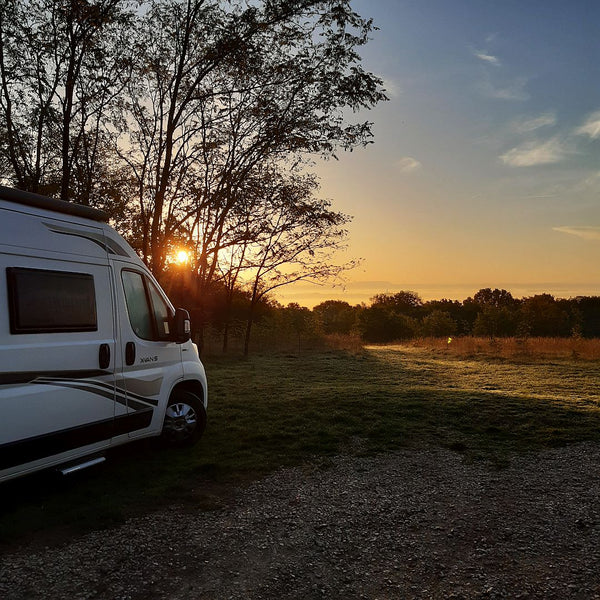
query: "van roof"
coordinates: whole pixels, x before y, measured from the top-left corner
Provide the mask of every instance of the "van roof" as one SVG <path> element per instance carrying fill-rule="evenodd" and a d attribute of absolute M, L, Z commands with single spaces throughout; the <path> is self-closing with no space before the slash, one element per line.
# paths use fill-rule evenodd
<path fill-rule="evenodd" d="M 52 211 L 102 222 L 108 222 L 110 216 L 104 211 L 83 205 L 56 199 L 30 192 L 4 186 L 0 186 L 0 199 L 20 204 Z"/>

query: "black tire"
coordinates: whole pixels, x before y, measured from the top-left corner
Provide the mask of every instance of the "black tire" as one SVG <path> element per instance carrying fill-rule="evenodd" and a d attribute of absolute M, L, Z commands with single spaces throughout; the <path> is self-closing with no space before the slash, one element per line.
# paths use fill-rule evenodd
<path fill-rule="evenodd" d="M 206 425 L 206 412 L 203 404 L 199 398 L 191 392 L 176 389 L 171 395 L 167 407 L 163 424 L 161 439 L 167 445 L 173 447 L 189 447 L 198 442 L 204 432 Z"/>

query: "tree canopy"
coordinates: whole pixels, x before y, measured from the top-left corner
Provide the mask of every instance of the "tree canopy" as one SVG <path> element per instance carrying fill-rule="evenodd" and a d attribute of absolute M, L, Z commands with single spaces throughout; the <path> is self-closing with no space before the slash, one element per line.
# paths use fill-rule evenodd
<path fill-rule="evenodd" d="M 322 278 L 339 273 L 330 251 L 340 246 L 349 217 L 335 210 L 330 201 L 317 198 L 318 184 L 310 172 L 312 161 L 372 142 L 372 124 L 352 116 L 386 99 L 380 78 L 362 68 L 360 52 L 374 30 L 373 22 L 353 11 L 350 0 L 6 0 L 0 6 L 0 155 L 6 184 L 108 209 L 115 224 L 160 279 L 168 272 L 172 251 L 183 246 L 193 255 L 190 264 L 194 285 L 201 297 L 215 284 L 249 285 L 254 295 L 303 277 Z"/>

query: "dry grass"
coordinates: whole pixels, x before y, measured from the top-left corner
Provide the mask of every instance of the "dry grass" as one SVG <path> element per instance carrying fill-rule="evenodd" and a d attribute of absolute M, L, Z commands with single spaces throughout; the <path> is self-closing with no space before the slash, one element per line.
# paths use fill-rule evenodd
<path fill-rule="evenodd" d="M 419 348 L 425 348 L 446 353 L 451 356 L 462 357 L 487 357 L 511 359 L 563 359 L 600 360 L 600 338 L 588 339 L 575 337 L 564 338 L 480 338 L 466 336 L 447 338 L 425 338 L 413 340 L 404 345 Z"/>
<path fill-rule="evenodd" d="M 360 336 L 356 335 L 330 334 L 325 336 L 326 347 L 333 350 L 345 351 L 354 354 L 361 352 L 364 348 L 364 343 Z"/>

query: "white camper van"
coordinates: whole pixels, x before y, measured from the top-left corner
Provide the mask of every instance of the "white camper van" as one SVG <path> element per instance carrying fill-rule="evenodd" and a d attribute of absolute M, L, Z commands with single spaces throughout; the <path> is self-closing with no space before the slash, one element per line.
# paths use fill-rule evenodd
<path fill-rule="evenodd" d="M 161 435 L 175 445 L 190 445 L 202 435 L 206 422 L 207 384 L 196 346 L 191 342 L 189 315 L 184 309 L 175 310 L 157 282 L 129 245 L 107 223 L 107 215 L 102 211 L 0 186 L 0 481 L 59 464 L 69 471 L 101 461 L 104 449 L 142 437 Z"/>

